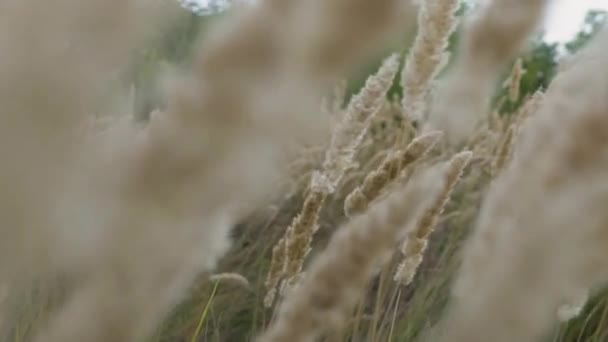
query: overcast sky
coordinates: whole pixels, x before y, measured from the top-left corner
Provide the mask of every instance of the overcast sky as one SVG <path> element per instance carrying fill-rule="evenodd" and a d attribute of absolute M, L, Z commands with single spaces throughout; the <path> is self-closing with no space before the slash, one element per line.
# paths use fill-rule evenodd
<path fill-rule="evenodd" d="M 546 40 L 550 42 L 562 42 L 570 40 L 578 31 L 584 20 L 585 15 L 589 9 L 603 9 L 608 10 L 608 0 L 551 0 L 552 4 L 544 25 L 546 32 Z M 209 0 L 189 0 L 191 1 L 198 2 L 205 5 Z"/>
<path fill-rule="evenodd" d="M 584 20 L 585 15 L 589 9 L 601 9 L 608 10 L 608 0 L 552 0 L 553 2 L 545 22 L 546 36 L 546 40 L 551 42 L 562 41 L 567 41 L 573 37 L 578 31 Z"/>

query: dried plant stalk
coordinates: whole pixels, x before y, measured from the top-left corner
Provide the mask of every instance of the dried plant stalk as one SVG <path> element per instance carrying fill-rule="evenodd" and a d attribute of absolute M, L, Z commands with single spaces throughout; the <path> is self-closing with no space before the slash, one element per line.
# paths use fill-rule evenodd
<path fill-rule="evenodd" d="M 266 332 L 258 340 L 264 342 L 295 341 L 311 341 L 324 332 L 342 327 L 350 314 L 352 308 L 363 291 L 368 280 L 381 256 L 387 252 L 409 224 L 415 221 L 443 186 L 443 181 L 437 170 L 430 170 L 421 177 L 417 177 L 402 191 L 398 191 L 363 215 L 356 218 L 334 236 L 326 250 L 313 264 L 300 285 L 287 295 L 276 320 Z"/>
<path fill-rule="evenodd" d="M 418 32 L 409 53 L 402 73 L 401 82 L 403 89 L 402 107 L 404 115 L 411 120 L 419 122 L 426 116 L 427 97 L 430 90 L 432 81 L 445 65 L 450 55 L 445 51 L 448 45 L 448 41 L 458 22 L 458 18 L 455 13 L 460 3 L 460 0 L 431 0 L 421 2 L 418 17 Z"/>
<path fill-rule="evenodd" d="M 246 289 L 251 289 L 250 282 L 243 275 L 236 273 L 220 273 L 218 274 L 214 274 L 209 277 L 209 281 L 214 282 L 226 282 L 235 284 L 240 286 Z"/>
<path fill-rule="evenodd" d="M 61 156 L 47 164 L 78 166 L 63 173 L 68 181 L 67 200 L 44 209 L 60 218 L 57 232 L 81 230 L 79 235 L 60 235 L 60 241 L 76 244 L 66 252 L 67 267 L 78 275 L 79 281 L 63 306 L 38 335 L 35 341 L 143 341 L 151 330 L 186 292 L 199 272 L 210 270 L 229 245 L 228 232 L 237 219 L 272 186 L 276 167 L 284 142 L 299 134 L 302 139 L 314 139 L 320 116 L 301 116 L 293 112 L 311 113 L 328 81 L 339 77 L 362 54 L 371 52 L 368 42 L 349 39 L 353 22 L 344 22 L 353 15 L 360 19 L 367 37 L 375 43 L 388 32 L 400 1 L 380 0 L 378 8 L 360 7 L 368 1 L 344 1 L 336 8 L 337 2 L 313 1 L 298 5 L 294 2 L 269 0 L 235 14 L 211 29 L 194 61 L 193 72 L 169 85 L 168 108 L 143 129 L 127 125 L 113 128 L 87 141 L 85 152 L 72 165 Z M 63 17 L 85 22 L 95 29 L 81 32 L 71 21 L 44 15 L 63 33 L 90 35 L 73 52 L 70 40 L 66 46 L 85 63 L 93 61 L 92 68 L 75 68 L 78 64 L 50 68 L 49 61 L 61 61 L 64 55 L 62 39 L 35 38 L 48 48 L 50 54 L 32 54 L 65 80 L 77 75 L 97 73 L 98 62 L 113 61 L 115 32 L 129 27 L 143 13 L 119 8 L 141 2 L 125 1 L 110 5 L 97 1 L 81 6 L 67 0 L 73 7 L 57 6 L 70 15 L 74 8 L 87 10 L 84 16 Z M 4 94 L 15 99 L 14 89 L 41 94 L 45 101 L 52 99 L 63 106 L 71 99 L 86 102 L 79 95 L 80 86 L 67 82 L 66 92 L 55 99 L 44 91 L 65 82 L 53 82 L 3 88 Z M 64 116 L 35 118 L 25 114 L 32 137 L 45 131 L 47 127 L 32 127 L 36 124 L 70 124 L 72 113 L 87 113 L 91 108 L 78 103 L 74 110 L 61 107 L 51 108 Z M 301 5 L 311 13 L 323 14 L 318 26 L 331 30 L 311 35 L 309 22 L 299 20 Z M 16 14 L 45 13 L 46 7 L 28 1 Z M 3 81 L 24 75 L 9 62 L 6 69 L 0 66 Z M 0 32 L 0 45 L 15 38 L 11 33 L 28 31 L 8 29 Z M 25 159 L 33 161 L 38 154 L 32 149 Z M 103 63 L 102 76 L 114 75 Z M 100 49 L 89 58 L 80 51 L 97 51 L 91 47 Z M 3 11 L 20 2 L 2 3 Z M 44 193 L 65 193 L 40 187 Z M 17 55 L 30 50 L 8 49 Z M 35 223 L 46 228 L 46 218 Z M 18 28 L 26 21 L 14 19 Z M 27 106 L 17 113 L 29 112 L 28 101 Z M 42 106 L 47 115 L 52 106 Z M 13 206 L 2 206 L 9 213 Z M 97 81 L 86 83 L 94 88 Z M 323 73 L 307 72 L 322 69 Z M 287 118 L 285 112 L 296 114 Z M 10 176 L 1 178 L 9 183 Z M 38 219 L 44 215 L 29 215 Z"/>
<path fill-rule="evenodd" d="M 509 95 L 509 99 L 511 102 L 515 102 L 519 99 L 521 78 L 525 72 L 523 68 L 523 63 L 521 58 L 518 58 L 515 62 L 508 80 L 509 89 L 508 93 Z"/>
<path fill-rule="evenodd" d="M 0 226 L 0 276 L 3 280 L 39 275 L 68 262 L 62 232 L 69 229 L 58 215 L 58 203 L 64 200 L 66 189 L 72 181 L 72 168 L 80 159 L 83 147 L 81 128 L 90 112 L 100 107 L 100 95 L 112 85 L 114 75 L 126 64 L 134 47 L 142 45 L 148 37 L 144 33 L 146 26 L 152 23 L 162 26 L 163 22 L 153 6 L 145 6 L 131 2 L 116 2 L 59 0 L 51 3 L 41 3 L 31 0 L 5 0 L 0 5 L 0 44 L 3 54 L 0 65 L 0 156 L 4 162 L 0 171 L 0 183 L 4 191 L 0 199 L 0 211 L 2 219 Z"/>
<path fill-rule="evenodd" d="M 605 95 L 608 90 L 608 77 L 596 71 L 605 67 L 607 54 L 606 43 L 607 33 L 604 32 L 579 55 L 578 65 L 572 66 L 556 77 L 546 95 L 546 99 L 541 109 L 527 124 L 527 134 L 510 166 L 494 182 L 484 201 L 473 234 L 464 249 L 462 268 L 455 284 L 453 303 L 443 327 L 443 335 L 433 341 L 467 342 L 484 341 L 537 341 L 555 324 L 557 312 L 565 300 L 576 297 L 583 289 L 593 289 L 604 285 L 608 279 L 606 250 L 608 218 L 604 206 L 608 198 L 608 190 L 605 184 L 605 171 L 608 164 L 604 151 L 608 143 L 608 102 Z"/>
<path fill-rule="evenodd" d="M 521 57 L 516 59 L 512 66 L 511 71 L 507 78 L 504 81 L 502 86 L 506 91 L 506 96 L 502 96 L 499 100 L 495 107 L 495 108 L 500 109 L 508 99 L 511 103 L 515 102 L 519 99 L 520 93 L 520 86 L 521 80 L 526 71 L 523 67 L 523 62 Z"/>
<path fill-rule="evenodd" d="M 460 53 L 457 58 L 453 69 L 442 84 L 437 93 L 437 99 L 430 112 L 428 125 L 435 129 L 443 130 L 449 140 L 455 143 L 461 141 L 470 135 L 486 111 L 493 87 L 504 64 L 518 53 L 529 36 L 542 18 L 548 0 L 496 0 L 487 3 L 475 20 L 469 23 L 465 29 L 460 47 Z"/>
<path fill-rule="evenodd" d="M 277 294 L 277 288 L 283 277 L 285 267 L 285 263 L 287 260 L 286 253 L 287 255 L 286 239 L 284 235 L 277 242 L 272 249 L 271 262 L 264 284 L 266 288 L 266 294 L 264 298 L 264 307 L 272 307 Z"/>
<path fill-rule="evenodd" d="M 334 129 L 330 145 L 327 151 L 323 165 L 323 172 L 327 180 L 328 192 L 332 192 L 337 186 L 345 172 L 353 166 L 355 153 L 367 131 L 374 116 L 381 108 L 388 90 L 393 83 L 394 78 L 398 70 L 399 64 L 397 55 L 390 55 L 383 63 L 376 75 L 370 76 L 360 93 L 353 97 L 349 104 L 341 121 Z"/>
<path fill-rule="evenodd" d="M 403 150 L 392 153 L 386 158 L 378 168 L 366 176 L 362 184 L 351 192 L 346 198 L 344 209 L 347 216 L 351 217 L 365 211 L 373 201 L 377 199 L 395 179 L 397 179 L 403 170 L 410 165 L 424 156 L 438 141 L 442 137 L 442 133 L 437 131 L 427 133 L 420 136 L 411 141 L 409 145 Z"/>
<path fill-rule="evenodd" d="M 540 110 L 544 102 L 545 94 L 541 91 L 537 91 L 527 100 L 517 112 L 513 123 L 515 131 L 513 145 L 512 149 L 514 154 L 517 152 L 518 146 L 522 144 L 521 140 L 525 140 L 526 121 L 527 123 L 528 119 Z"/>
<path fill-rule="evenodd" d="M 435 228 L 440 217 L 450 198 L 452 191 L 461 178 L 464 169 L 468 164 L 472 156 L 472 152 L 468 151 L 463 151 L 453 156 L 447 164 L 444 176 L 445 180 L 443 187 L 431 204 L 425 211 L 421 218 L 417 223 L 413 230 L 408 231 L 406 239 L 400 248 L 403 255 L 403 260 L 399 265 L 393 279 L 399 283 L 405 285 L 409 285 L 413 280 L 418 268 L 422 261 L 428 242 L 429 237 Z"/>
<path fill-rule="evenodd" d="M 303 262 L 310 249 L 310 244 L 317 229 L 317 224 L 319 214 L 326 197 L 335 190 L 346 171 L 354 166 L 354 155 L 366 132 L 374 115 L 380 110 L 388 90 L 392 84 L 399 67 L 397 56 L 393 55 L 386 59 L 376 74 L 368 78 L 364 87 L 350 102 L 341 121 L 334 129 L 330 146 L 326 154 L 322 172 L 314 172 L 311 180 L 310 191 L 305 199 L 301 213 L 295 218 L 273 250 L 270 270 L 265 281 L 267 292 L 265 299 L 265 305 L 270 306 L 274 300 L 275 293 L 281 279 L 285 279 L 287 285 L 292 285 L 298 274 L 302 269 Z M 286 246 L 283 252 L 281 245 Z"/>
<path fill-rule="evenodd" d="M 495 154 L 492 166 L 492 173 L 494 176 L 499 174 L 501 171 L 509 161 L 511 157 L 514 140 L 515 124 L 514 124 L 509 127 L 507 131 L 504 135 L 499 145 Z"/>
<path fill-rule="evenodd" d="M 302 271 L 303 261 L 310 251 L 310 247 L 314 234 L 318 228 L 318 219 L 320 211 L 327 195 L 314 187 L 305 200 L 301 213 L 293 220 L 292 224 L 288 227 L 285 236 L 277 243 L 277 247 L 283 245 L 285 254 L 281 260 L 279 255 L 273 254 L 273 258 L 272 262 L 280 263 L 281 267 L 278 273 L 268 273 L 267 284 L 269 291 L 265 299 L 265 305 L 270 306 L 274 300 L 273 291 L 281 279 L 275 279 L 270 276 L 286 277 L 281 289 L 286 286 L 292 286 L 298 274 Z"/>

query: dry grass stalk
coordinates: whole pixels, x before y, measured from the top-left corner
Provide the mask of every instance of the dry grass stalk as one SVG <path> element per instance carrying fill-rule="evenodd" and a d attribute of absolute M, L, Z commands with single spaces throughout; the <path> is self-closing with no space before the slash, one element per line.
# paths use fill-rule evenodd
<path fill-rule="evenodd" d="M 608 280 L 606 250 L 608 217 L 603 207 L 608 199 L 608 190 L 605 185 L 605 170 L 608 164 L 604 151 L 608 143 L 608 104 L 605 95 L 608 90 L 608 78 L 596 71 L 605 68 L 607 35 L 605 31 L 579 55 L 579 63 L 566 70 L 553 81 L 541 110 L 527 124 L 527 135 L 511 165 L 494 182 L 485 199 L 473 234 L 464 250 L 462 269 L 455 285 L 453 305 L 445 324 L 445 335 L 437 341 L 535 341 L 542 337 L 556 321 L 556 314 L 564 299 L 573 298 L 584 289 L 593 289 L 604 285 Z"/>
<path fill-rule="evenodd" d="M 521 140 L 525 140 L 526 123 L 528 119 L 540 110 L 545 100 L 545 94 L 541 91 L 537 91 L 527 100 L 524 103 L 521 108 L 517 111 L 516 116 L 514 120 L 514 127 L 516 131 L 513 144 L 514 153 L 516 153 L 519 145 L 521 145 Z"/>
<path fill-rule="evenodd" d="M 220 273 L 218 274 L 214 274 L 209 277 L 209 281 L 214 282 L 226 282 L 238 285 L 246 289 L 251 289 L 251 285 L 245 277 L 240 274 L 236 273 Z"/>
<path fill-rule="evenodd" d="M 542 18 L 548 0 L 496 0 L 487 3 L 476 18 L 466 26 L 456 61 L 453 69 L 442 84 L 437 93 L 437 100 L 430 112 L 429 124 L 432 128 L 443 130 L 450 141 L 459 142 L 469 136 L 486 111 L 493 87 L 504 65 L 519 52 L 528 37 L 536 27 Z"/>
<path fill-rule="evenodd" d="M 515 102 L 519 99 L 520 91 L 520 87 L 521 79 L 525 71 L 523 68 L 523 63 L 521 58 L 518 58 L 514 64 L 510 75 L 507 80 L 509 101 Z"/>
<path fill-rule="evenodd" d="M 2 186 L 5 191 L 0 201 L 2 215 L 0 251 L 0 276 L 5 279 L 44 273 L 66 261 L 59 231 L 65 227 L 54 208 L 64 197 L 65 189 L 71 181 L 70 176 L 72 166 L 79 161 L 83 149 L 81 128 L 86 122 L 87 114 L 100 106 L 99 99 L 103 91 L 113 85 L 113 77 L 122 70 L 135 46 L 140 46 L 148 38 L 144 31 L 149 24 L 162 25 L 157 8 L 129 2 L 108 3 L 93 0 L 85 2 L 62 0 L 51 3 L 39 3 L 35 1 L 6 0 L 0 6 L 0 46 L 4 52 L 0 65 L 0 136 L 0 155 L 4 162 L 0 174 Z"/>
<path fill-rule="evenodd" d="M 373 117 L 380 109 L 385 100 L 386 93 L 392 84 L 399 67 L 398 59 L 395 54 L 386 59 L 376 74 L 370 77 L 361 91 L 351 100 L 340 123 L 334 129 L 330 146 L 326 153 L 322 172 L 315 172 L 311 178 L 310 190 L 305 199 L 301 213 L 297 215 L 273 250 L 270 270 L 265 281 L 267 292 L 264 302 L 267 307 L 272 304 L 279 283 L 283 278 L 288 286 L 293 285 L 294 279 L 302 269 L 304 260 L 310 249 L 310 244 L 317 229 L 318 216 L 326 197 L 335 190 L 347 170 L 354 166 L 354 156 L 366 132 Z"/>
<path fill-rule="evenodd" d="M 285 237 L 281 237 L 274 246 L 272 250 L 271 261 L 267 275 L 265 280 L 266 294 L 264 298 L 264 306 L 268 308 L 272 307 L 276 298 L 278 288 L 277 288 L 282 280 L 284 272 L 287 250 Z"/>
<path fill-rule="evenodd" d="M 445 181 L 443 187 L 431 204 L 425 211 L 413 230 L 407 232 L 407 236 L 401 247 L 401 251 L 403 254 L 403 260 L 399 265 L 393 279 L 399 283 L 405 285 L 409 285 L 413 280 L 418 268 L 422 261 L 428 242 L 429 237 L 435 228 L 440 217 L 445 207 L 449 201 L 451 193 L 461 178 L 464 169 L 468 164 L 472 157 L 472 152 L 468 151 L 463 151 L 453 156 L 447 164 L 444 175 Z"/>
<path fill-rule="evenodd" d="M 66 301 L 33 340 L 54 342 L 143 340 L 190 287 L 199 271 L 209 271 L 229 246 L 228 233 L 235 221 L 271 187 L 281 147 L 296 134 L 313 140 L 320 118 L 284 117 L 286 110 L 313 112 L 320 93 L 394 26 L 402 2 L 398 0 L 320 0 L 302 1 L 268 0 L 213 29 L 196 59 L 194 72 L 172 84 L 168 109 L 154 116 L 146 127 L 136 127 L 126 120 L 117 120 L 97 131 L 81 134 L 85 114 L 95 110 L 100 89 L 106 86 L 141 38 L 143 16 L 138 1 L 115 2 L 59 0 L 48 5 L 29 0 L 5 0 L 0 7 L 0 45 L 7 55 L 0 62 L 0 159 L 0 186 L 5 190 L 0 199 L 0 277 L 9 284 L 34 274 L 66 273 L 77 280 Z M 566 298 L 578 305 L 580 289 L 592 289 L 608 282 L 606 249 L 608 218 L 602 206 L 608 199 L 605 183 L 607 133 L 608 81 L 595 71 L 605 69 L 606 44 L 601 44 L 567 69 L 547 96 L 548 102 L 530 124 L 509 169 L 502 171 L 485 202 L 457 285 L 453 320 L 447 320 L 450 341 L 532 341 L 556 316 L 573 313 L 558 309 Z M 412 181 L 340 230 L 306 276 L 302 271 L 326 196 L 337 190 L 372 120 L 381 107 L 400 63 L 391 55 L 350 104 L 335 131 L 321 172 L 314 173 L 302 210 L 275 247 L 266 288 L 272 300 L 280 280 L 303 282 L 290 293 L 263 341 L 308 341 L 325 332 L 343 327 L 355 303 L 382 257 L 412 222 L 403 250 L 406 259 L 395 278 L 410 283 L 420 263 L 429 238 L 471 154 L 467 151 L 453 156 L 447 176 L 434 170 Z M 539 16 L 545 0 L 496 0 L 469 30 L 464 41 L 464 60 L 447 83 L 446 101 L 455 109 L 458 128 L 440 112 L 438 120 L 452 138 L 473 126 L 464 112 L 474 115 L 500 65 L 517 50 Z M 447 38 L 453 29 L 456 0 L 431 0 L 422 5 L 419 22 L 423 24 L 403 74 L 405 113 L 423 117 L 430 83 L 442 66 Z M 439 132 L 420 135 L 404 149 L 393 153 L 346 199 L 347 215 L 363 212 L 409 164 L 420 158 L 439 138 Z M 540 101 L 535 94 L 508 129 L 494 159 L 494 170 L 501 170 L 508 161 L 517 129 Z M 519 99 L 520 60 L 512 70 L 510 100 Z M 216 274 L 211 281 L 231 281 L 249 287 L 247 280 L 238 274 Z M 341 111 L 342 101 L 335 101 L 331 111 Z M 450 102 L 452 95 L 470 103 Z M 449 87 L 466 85 L 452 94 Z M 32 20 L 38 25 L 28 34 Z"/>
<path fill-rule="evenodd" d="M 194 71 L 170 84 L 168 109 L 143 129 L 124 122 L 82 143 L 73 136 L 82 115 L 94 109 L 90 102 L 118 65 L 126 63 L 140 18 L 152 18 L 136 8 L 152 5 L 136 1 L 78 3 L 66 0 L 47 5 L 11 0 L 3 4 L 0 44 L 12 54 L 0 63 L 0 95 L 3 101 L 3 152 L 19 158 L 0 171 L 1 182 L 17 188 L 9 198 L 0 199 L 3 217 L 16 217 L 7 235 L 23 231 L 23 237 L 36 236 L 40 241 L 25 241 L 20 251 L 34 251 L 80 279 L 64 304 L 35 341 L 130 341 L 144 339 L 175 303 L 184 295 L 199 272 L 211 269 L 229 245 L 228 232 L 237 219 L 272 186 L 283 143 L 295 137 L 314 140 L 320 120 L 318 116 L 283 115 L 294 110 L 311 113 L 329 79 L 338 77 L 360 56 L 371 52 L 367 41 L 352 40 L 344 13 L 358 17 L 370 42 L 381 41 L 397 11 L 398 1 L 384 0 L 366 8 L 361 1 L 342 1 L 339 7 L 336 2 L 314 1 L 302 5 L 313 14 L 322 13 L 323 35 L 311 35 L 309 22 L 296 20 L 302 13 L 293 2 L 266 1 L 239 13 L 212 28 L 194 62 Z M 36 34 L 27 37 L 13 34 L 33 32 L 22 28 L 27 21 L 38 17 Z M 38 264 L 38 254 L 21 259 L 25 263 Z M 39 139 L 49 140 L 44 154 L 40 154 Z M 23 154 L 16 154 L 7 146 L 21 146 Z M 32 227 L 50 230 L 37 235 Z"/>
<path fill-rule="evenodd" d="M 427 111 L 427 99 L 431 86 L 432 81 L 445 65 L 450 55 L 445 51 L 448 45 L 448 40 L 457 25 L 458 20 L 455 13 L 460 3 L 460 0 L 431 0 L 421 2 L 418 17 L 418 32 L 409 53 L 402 73 L 401 82 L 403 89 L 402 107 L 404 116 L 414 121 L 421 122 Z"/>
<path fill-rule="evenodd" d="M 442 136 L 442 132 L 429 132 L 418 137 L 411 141 L 409 145 L 403 150 L 392 153 L 386 158 L 378 168 L 367 175 L 362 184 L 350 193 L 346 198 L 344 209 L 347 216 L 351 217 L 367 210 L 371 203 L 379 197 L 394 180 L 398 178 L 403 170 L 410 165 L 424 156 L 439 140 Z"/>
<path fill-rule="evenodd" d="M 398 55 L 392 55 L 385 60 L 377 73 L 369 78 L 361 91 L 352 98 L 340 123 L 334 128 L 330 145 L 326 153 L 323 169 L 329 187 L 326 191 L 330 193 L 337 187 L 345 172 L 353 166 L 355 154 L 365 135 L 374 116 L 381 108 L 385 100 L 386 93 L 392 84 L 399 67 Z"/>
<path fill-rule="evenodd" d="M 285 236 L 278 241 L 273 250 L 270 269 L 267 275 L 265 285 L 267 289 L 267 293 L 264 302 L 266 307 L 272 306 L 275 298 L 277 287 L 282 290 L 285 286 L 292 286 L 296 276 L 302 271 L 303 261 L 310 251 L 310 247 L 314 234 L 318 228 L 318 222 L 319 213 L 327 195 L 317 189 L 312 189 L 305 199 L 301 213 L 296 216 L 287 230 Z M 285 282 L 280 286 L 279 285 L 281 281 Z"/>
<path fill-rule="evenodd" d="M 518 126 L 521 126 L 525 120 L 527 120 L 530 116 L 539 111 L 545 99 L 545 94 L 542 90 L 538 90 L 524 103 L 520 110 L 517 114 L 518 120 Z"/>
<path fill-rule="evenodd" d="M 326 250 L 313 264 L 300 285 L 286 296 L 275 321 L 264 335 L 260 336 L 259 341 L 267 342 L 292 341 L 297 342 L 314 340 L 325 332 L 338 330 L 344 326 L 352 309 L 362 292 L 380 257 L 387 252 L 409 224 L 415 221 L 440 190 L 443 184 L 441 176 L 437 170 L 428 170 L 421 177 L 417 177 L 401 191 L 397 191 L 366 213 L 354 219 L 336 233 Z"/>
<path fill-rule="evenodd" d="M 505 166 L 509 161 L 511 157 L 514 140 L 515 128 L 514 124 L 509 127 L 507 131 L 504 135 L 496 151 L 492 165 L 492 174 L 495 176 L 499 174 L 503 170 Z"/>

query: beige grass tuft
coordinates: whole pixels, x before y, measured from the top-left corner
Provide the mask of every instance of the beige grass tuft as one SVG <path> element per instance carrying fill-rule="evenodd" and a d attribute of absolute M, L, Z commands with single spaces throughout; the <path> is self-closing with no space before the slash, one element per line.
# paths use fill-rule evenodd
<path fill-rule="evenodd" d="M 412 231 L 408 231 L 407 236 L 401 247 L 401 251 L 403 255 L 403 260 L 398 266 L 397 270 L 394 276 L 394 280 L 399 283 L 405 285 L 409 285 L 413 280 L 418 268 L 422 261 L 428 242 L 429 237 L 435 228 L 442 213 L 450 198 L 452 191 L 461 178 L 464 169 L 468 164 L 472 157 L 472 152 L 468 151 L 463 151 L 453 156 L 447 164 L 444 173 L 445 181 L 443 187 L 431 204 L 424 212 L 420 219 Z"/>
<path fill-rule="evenodd" d="M 414 222 L 443 186 L 443 181 L 437 170 L 432 169 L 417 177 L 401 191 L 397 191 L 365 214 L 358 217 L 337 232 L 323 254 L 313 264 L 300 285 L 287 295 L 279 310 L 276 320 L 258 340 L 262 342 L 297 341 L 312 341 L 325 332 L 338 330 L 343 327 L 357 300 L 362 293 L 381 256 L 388 251 L 410 223 Z"/>

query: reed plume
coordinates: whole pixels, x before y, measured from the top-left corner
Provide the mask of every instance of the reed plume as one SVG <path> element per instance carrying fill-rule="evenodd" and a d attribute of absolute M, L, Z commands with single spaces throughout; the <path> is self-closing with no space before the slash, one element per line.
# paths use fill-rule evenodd
<path fill-rule="evenodd" d="M 511 157 L 514 141 L 515 128 L 512 124 L 507 130 L 503 136 L 501 141 L 495 153 L 494 159 L 492 163 L 492 174 L 496 175 L 503 169 L 510 159 Z"/>
<path fill-rule="evenodd" d="M 276 288 L 284 277 L 287 285 L 292 285 L 297 276 L 302 269 L 303 262 L 310 249 L 310 244 L 317 229 L 318 216 L 326 197 L 334 192 L 346 171 L 354 166 L 354 160 L 355 153 L 363 138 L 373 117 L 380 109 L 385 99 L 386 93 L 390 87 L 398 70 L 399 64 L 396 54 L 386 59 L 376 74 L 368 79 L 364 87 L 350 102 L 341 120 L 332 133 L 331 143 L 326 153 L 322 171 L 313 173 L 310 186 L 310 190 L 304 201 L 304 205 L 300 214 L 296 216 L 291 224 L 273 249 L 270 269 L 265 282 L 267 293 L 264 301 L 266 306 L 270 306 L 274 300 Z"/>
<path fill-rule="evenodd" d="M 369 207 L 371 203 L 379 197 L 395 179 L 399 177 L 404 169 L 424 156 L 438 141 L 442 136 L 442 132 L 429 132 L 418 137 L 412 140 L 405 149 L 396 151 L 390 154 L 387 157 L 378 168 L 367 175 L 360 186 L 354 189 L 347 197 L 345 201 L 344 208 L 346 215 L 350 217 L 363 212 Z"/>
<path fill-rule="evenodd" d="M 277 319 L 258 340 L 265 342 L 292 341 L 296 342 L 313 340 L 329 330 L 342 328 L 352 308 L 361 294 L 380 257 L 386 253 L 403 233 L 403 229 L 418 219 L 423 210 L 437 194 L 443 185 L 442 179 L 437 170 L 432 169 L 413 179 L 403 190 L 397 191 L 366 213 L 354 219 L 335 234 L 326 250 L 313 264 L 306 274 L 301 284 L 288 294 L 280 308 Z"/>
<path fill-rule="evenodd" d="M 413 280 L 418 268 L 422 261 L 428 242 L 429 237 L 434 230 L 441 215 L 450 198 L 452 191 L 461 178 L 464 169 L 468 164 L 472 156 L 471 151 L 463 151 L 453 156 L 446 165 L 443 177 L 445 178 L 443 187 L 433 200 L 429 207 L 425 209 L 423 214 L 413 230 L 407 232 L 407 235 L 401 247 L 401 251 L 403 255 L 402 262 L 398 265 L 397 270 L 394 276 L 394 280 L 399 283 L 405 285 L 409 285 Z"/>
<path fill-rule="evenodd" d="M 595 71 L 603 68 L 606 60 L 606 31 L 579 55 L 579 63 L 558 75 L 547 92 L 544 104 L 527 125 L 527 134 L 511 164 L 493 183 L 485 199 L 473 234 L 465 247 L 462 266 L 454 290 L 454 300 L 445 323 L 445 335 L 438 341 L 536 341 L 556 322 L 556 313 L 565 300 L 573 298 L 584 289 L 594 289 L 607 283 L 608 277 L 606 270 L 606 226 L 608 219 L 602 205 L 608 198 L 608 191 L 601 180 L 605 178 L 606 158 L 601 152 L 608 143 L 607 119 L 608 103 L 604 95 L 608 89 L 608 79 Z"/>
<path fill-rule="evenodd" d="M 523 63 L 521 58 L 518 58 L 514 64 L 510 75 L 508 81 L 508 94 L 510 102 L 515 102 L 519 99 L 520 93 L 520 87 L 521 79 L 525 71 L 523 67 Z"/>
<path fill-rule="evenodd" d="M 403 89 L 402 106 L 404 115 L 412 120 L 420 122 L 425 117 L 427 109 L 427 103 L 432 81 L 448 61 L 449 53 L 445 51 L 448 45 L 448 40 L 458 23 L 458 19 L 455 13 L 460 4 L 460 0 L 433 0 L 419 2 L 418 32 L 406 60 L 401 76 L 401 85 Z"/>
<path fill-rule="evenodd" d="M 497 0 L 488 2 L 476 17 L 466 25 L 454 66 L 439 88 L 436 95 L 437 100 L 430 111 L 429 124 L 430 128 L 443 130 L 450 141 L 458 142 L 470 135 L 485 111 L 493 90 L 493 84 L 497 79 L 500 72 L 508 60 L 514 57 L 521 49 L 528 37 L 537 26 L 543 15 L 548 0 Z"/>
<path fill-rule="evenodd" d="M 37 341 L 132 341 L 146 338 L 152 329 L 186 293 L 198 273 L 211 270 L 229 245 L 228 232 L 238 219 L 271 188 L 283 143 L 293 138 L 314 139 L 320 119 L 318 115 L 299 116 L 312 111 L 329 79 L 342 74 L 369 45 L 355 41 L 345 41 L 340 47 L 352 53 L 333 59 L 296 60 L 281 33 L 291 31 L 290 39 L 302 42 L 297 52 L 307 54 L 310 49 L 323 56 L 332 55 L 336 48 L 319 41 L 327 37 L 311 36 L 295 17 L 301 15 L 288 2 L 267 1 L 234 14 L 210 30 L 194 60 L 192 74 L 169 79 L 168 108 L 143 129 L 120 125 L 92 139 L 67 192 L 69 198 L 56 210 L 62 220 L 77 212 L 69 226 L 87 226 L 86 236 L 70 251 L 78 281 L 65 304 L 37 337 Z M 324 18 L 331 21 L 329 37 L 344 37 L 341 13 L 329 11 L 325 2 L 316 2 L 311 10 L 333 14 Z M 395 1 L 386 1 L 368 21 L 386 27 L 385 15 L 393 16 Z M 112 14 L 130 23 L 130 12 L 115 10 Z M 313 67 L 324 69 L 324 74 L 303 73 Z M 371 31 L 381 36 L 387 32 L 380 28 Z M 285 117 L 284 112 L 292 112 L 293 116 Z M 79 238 L 67 235 L 66 240 Z"/>

